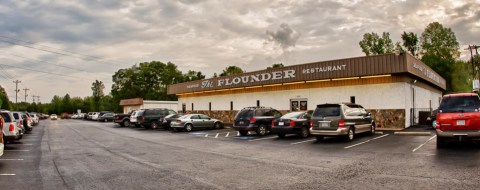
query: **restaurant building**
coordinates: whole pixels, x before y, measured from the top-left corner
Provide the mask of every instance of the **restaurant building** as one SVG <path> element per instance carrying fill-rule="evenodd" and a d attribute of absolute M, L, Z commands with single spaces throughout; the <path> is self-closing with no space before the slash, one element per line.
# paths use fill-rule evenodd
<path fill-rule="evenodd" d="M 185 112 L 204 113 L 228 123 L 232 122 L 237 111 L 245 107 L 256 106 L 272 107 L 285 113 L 290 111 L 303 110 L 314 110 L 318 104 L 329 103 L 352 102 L 362 105 L 374 115 L 378 129 L 400 129 L 408 127 L 419 121 L 419 110 L 430 110 L 438 107 L 442 94 L 446 87 L 446 81 L 437 73 L 416 58 L 406 53 L 359 57 L 310 63 L 258 71 L 223 77 L 219 77 L 176 84 L 168 86 L 168 94 L 176 94 L 178 98 L 178 111 Z"/>
<path fill-rule="evenodd" d="M 128 113 L 133 110 L 148 109 L 161 108 L 165 108 L 169 109 L 176 110 L 178 106 L 178 102 L 176 101 L 163 101 L 145 100 L 142 98 L 134 98 L 130 99 L 126 99 L 120 100 L 120 104 L 119 105 L 123 107 L 123 113 Z"/>

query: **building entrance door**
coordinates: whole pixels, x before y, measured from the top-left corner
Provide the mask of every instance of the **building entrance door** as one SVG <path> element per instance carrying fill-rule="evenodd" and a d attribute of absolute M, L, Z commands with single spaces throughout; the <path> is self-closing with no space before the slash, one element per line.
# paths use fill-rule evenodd
<path fill-rule="evenodd" d="M 290 110 L 293 111 L 304 111 L 308 110 L 308 99 L 291 99 L 290 102 Z"/>

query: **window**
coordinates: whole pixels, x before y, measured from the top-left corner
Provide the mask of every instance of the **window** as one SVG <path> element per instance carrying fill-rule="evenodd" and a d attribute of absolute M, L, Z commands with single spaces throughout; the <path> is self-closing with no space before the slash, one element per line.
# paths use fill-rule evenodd
<path fill-rule="evenodd" d="M 257 107 L 261 106 L 260 105 L 260 100 L 257 100 Z"/>
<path fill-rule="evenodd" d="M 230 110 L 233 111 L 233 101 L 230 101 Z"/>
<path fill-rule="evenodd" d="M 191 110 L 194 111 L 194 103 L 192 103 L 191 106 Z"/>
<path fill-rule="evenodd" d="M 199 115 L 193 115 L 189 118 L 192 119 L 200 119 Z"/>
<path fill-rule="evenodd" d="M 172 110 L 168 110 L 168 114 L 178 114 L 176 112 Z"/>
<path fill-rule="evenodd" d="M 7 113 L 1 113 L 1 114 L 3 118 L 6 123 L 8 122 L 12 122 L 12 120 L 9 114 Z"/>
<path fill-rule="evenodd" d="M 255 115 L 258 116 L 265 116 L 266 115 L 266 111 L 262 109 L 258 109 L 255 111 Z"/>
<path fill-rule="evenodd" d="M 355 103 L 355 96 L 350 96 L 350 101 L 351 103 Z"/>
<path fill-rule="evenodd" d="M 211 111 L 212 107 L 212 105 L 210 101 L 209 103 L 209 111 Z"/>
<path fill-rule="evenodd" d="M 321 105 L 316 108 L 314 113 L 313 114 L 314 117 L 325 117 L 336 116 L 340 116 L 340 105 L 331 104 L 327 104 L 325 105 Z"/>
<path fill-rule="evenodd" d="M 206 115 L 200 115 L 200 118 L 203 119 L 210 119 L 210 117 Z"/>
<path fill-rule="evenodd" d="M 182 113 L 186 113 L 186 104 L 184 103 L 182 103 Z"/>

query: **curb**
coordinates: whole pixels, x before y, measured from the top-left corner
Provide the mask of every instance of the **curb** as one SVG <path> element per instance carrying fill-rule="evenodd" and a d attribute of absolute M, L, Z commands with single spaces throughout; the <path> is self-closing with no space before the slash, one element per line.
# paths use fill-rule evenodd
<path fill-rule="evenodd" d="M 385 133 L 382 131 L 376 131 L 375 134 L 378 135 L 383 135 Z"/>
<path fill-rule="evenodd" d="M 394 135 L 403 135 L 418 136 L 429 136 L 433 134 L 430 132 L 394 132 Z"/>

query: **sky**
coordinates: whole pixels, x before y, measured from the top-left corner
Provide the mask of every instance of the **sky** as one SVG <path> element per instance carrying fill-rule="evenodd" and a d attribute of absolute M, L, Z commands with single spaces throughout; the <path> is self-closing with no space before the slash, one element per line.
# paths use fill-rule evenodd
<path fill-rule="evenodd" d="M 401 41 L 400 36 L 403 31 L 416 33 L 419 37 L 427 25 L 432 22 L 438 22 L 454 31 L 462 51 L 461 59 L 468 59 L 470 53 L 464 50 L 470 44 L 480 45 L 480 0 L 321 0 L 317 1 L 303 0 L 252 0 L 234 1 L 212 0 L 81 0 L 75 1 L 65 0 L 1 0 L 0 5 L 0 85 L 5 88 L 10 99 L 15 101 L 15 80 L 19 80 L 18 88 L 22 89 L 18 94 L 18 101 L 24 101 L 25 94 L 23 89 L 27 89 L 27 101 L 32 103 L 32 95 L 39 96 L 42 103 L 50 102 L 54 95 L 63 96 L 68 93 L 71 97 L 83 97 L 92 95 L 91 85 L 96 79 L 105 82 L 105 93 L 109 94 L 112 83 L 112 76 L 117 70 L 144 62 L 157 61 L 175 63 L 182 72 L 190 70 L 200 71 L 210 78 L 215 73 L 221 73 L 226 66 L 236 65 L 247 71 L 261 70 L 276 63 L 289 65 L 361 56 L 365 55 L 358 44 L 365 33 L 374 32 L 378 33 L 389 32 L 393 42 Z"/>

